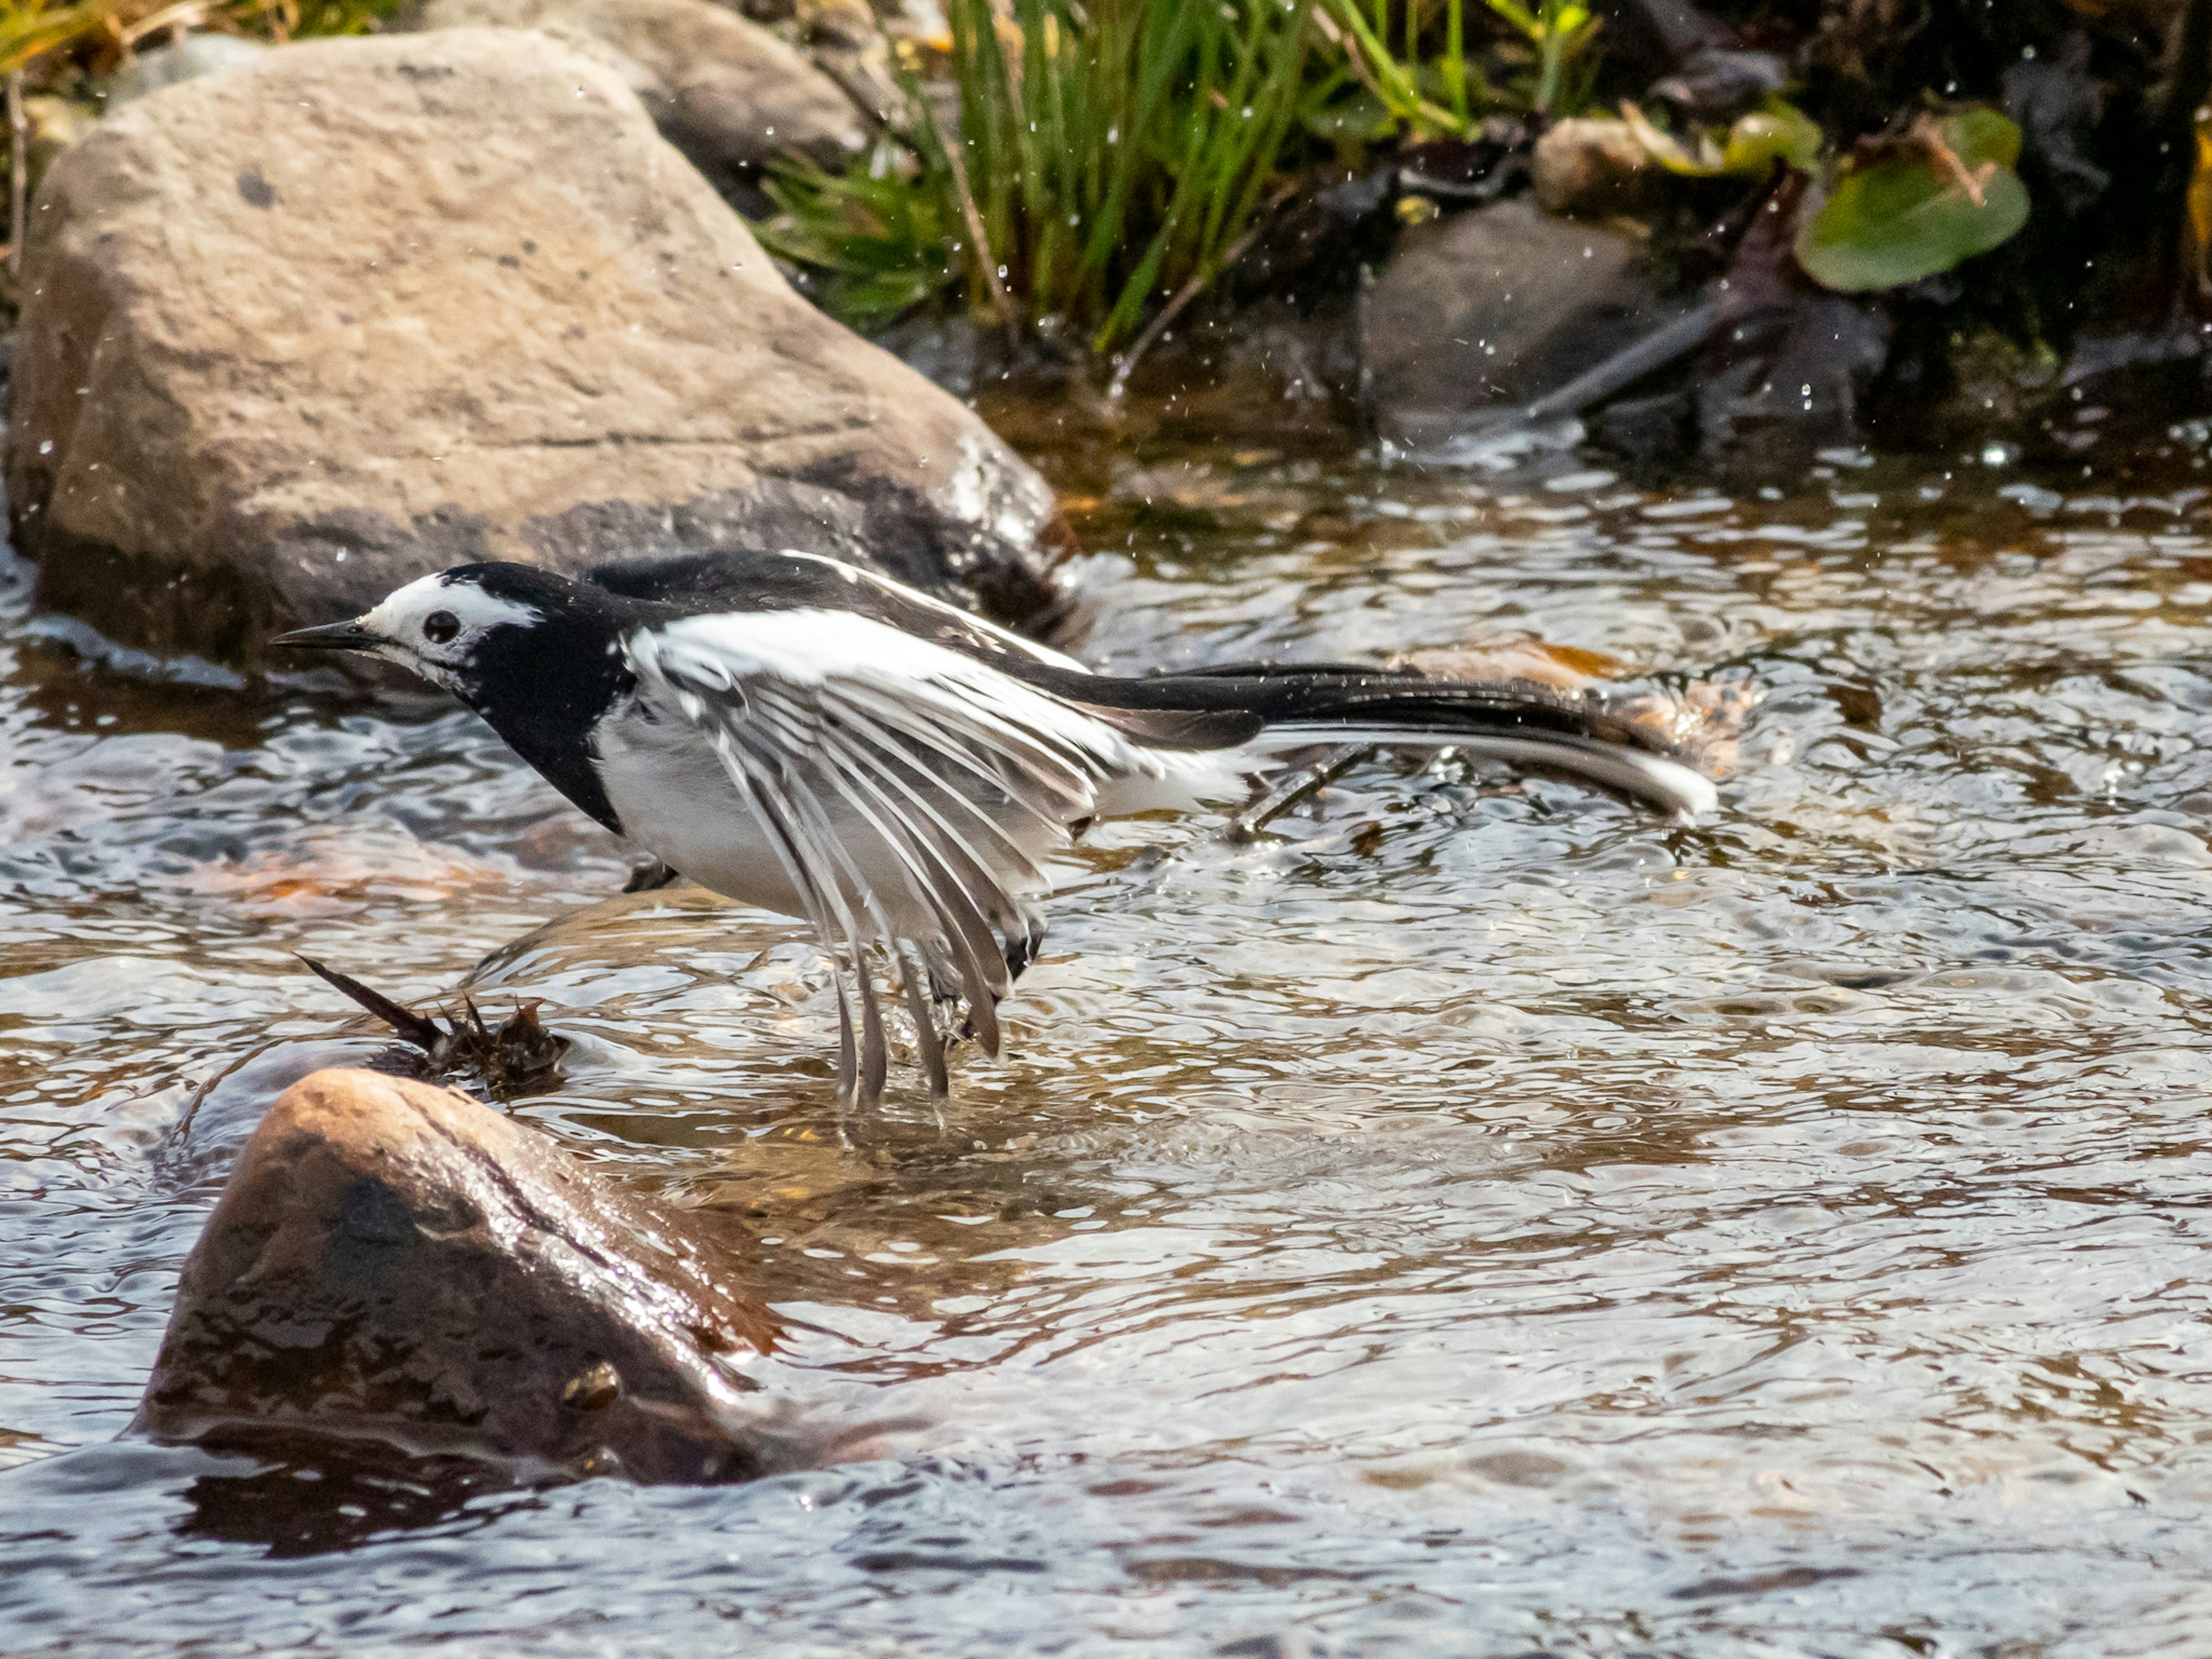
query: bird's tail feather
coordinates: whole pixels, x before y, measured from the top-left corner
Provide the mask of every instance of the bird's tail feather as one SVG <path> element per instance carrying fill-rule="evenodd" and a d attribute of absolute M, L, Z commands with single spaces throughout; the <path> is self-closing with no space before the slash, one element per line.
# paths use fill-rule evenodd
<path fill-rule="evenodd" d="M 1717 809 L 1719 797 L 1712 781 L 1678 760 L 1613 741 L 1548 732 L 1512 736 L 1487 732 L 1458 733 L 1432 726 L 1291 722 L 1268 727 L 1247 747 L 1261 754 L 1322 743 L 1362 743 L 1449 746 L 1470 754 L 1526 767 L 1559 771 L 1583 777 L 1680 817 L 1691 817 Z"/>
<path fill-rule="evenodd" d="M 1718 805 L 1715 786 L 1650 728 L 1614 716 L 1595 697 L 1573 696 L 1530 679 L 1479 684 L 1331 665 L 1311 668 L 1272 665 L 1134 679 L 1087 678 L 1077 698 L 1089 710 L 1158 747 L 1172 746 L 1217 762 L 1243 756 L 1267 758 L 1283 750 L 1327 743 L 1449 746 L 1513 763 L 1577 775 L 1678 815 L 1695 816 Z M 1161 744 L 1171 732 L 1182 741 Z"/>

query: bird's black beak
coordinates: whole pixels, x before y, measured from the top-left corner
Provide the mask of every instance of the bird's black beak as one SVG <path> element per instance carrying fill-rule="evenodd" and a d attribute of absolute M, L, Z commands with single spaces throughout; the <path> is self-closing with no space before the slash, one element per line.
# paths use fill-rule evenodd
<path fill-rule="evenodd" d="M 295 630 L 273 637 L 267 643 L 273 647 L 364 651 L 374 649 L 382 641 L 356 620 L 346 621 Z"/>

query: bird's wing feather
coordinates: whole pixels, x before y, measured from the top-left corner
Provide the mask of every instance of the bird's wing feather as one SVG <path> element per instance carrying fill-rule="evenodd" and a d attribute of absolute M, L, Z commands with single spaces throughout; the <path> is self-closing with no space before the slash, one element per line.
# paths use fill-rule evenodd
<path fill-rule="evenodd" d="M 1094 812 L 1100 784 L 1150 760 L 1114 726 L 964 655 L 848 611 L 789 611 L 694 616 L 628 635 L 622 647 L 643 690 L 695 725 L 712 743 L 826 944 L 859 955 L 868 940 L 897 948 L 891 911 L 928 917 L 957 964 L 980 1040 L 996 1052 L 995 1002 L 1008 988 L 1006 958 L 1032 926 L 1019 894 L 1043 883 L 1035 851 L 1064 839 L 1067 823 Z M 869 975 L 859 970 L 854 994 L 838 983 L 845 1042 L 840 1082 L 865 1099 L 881 1089 L 884 1042 Z M 874 882 L 901 884 L 912 904 L 898 906 Z M 853 1055 L 853 1002 L 861 1025 L 860 1054 Z"/>

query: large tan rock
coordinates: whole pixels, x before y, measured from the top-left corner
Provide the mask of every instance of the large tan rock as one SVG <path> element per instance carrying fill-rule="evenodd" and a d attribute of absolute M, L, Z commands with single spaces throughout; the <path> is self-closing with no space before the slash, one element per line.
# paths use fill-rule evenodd
<path fill-rule="evenodd" d="M 56 161 L 34 203 L 3 460 L 17 548 L 39 562 L 41 597 L 131 645 L 251 660 L 271 631 L 357 612 L 402 580 L 465 559 L 507 556 L 573 568 L 628 550 L 754 544 L 837 553 L 1018 621 L 1049 599 L 1026 557 L 1051 501 L 1042 481 L 964 407 L 798 298 L 700 174 L 663 140 L 616 73 L 533 33 L 461 29 L 301 44 L 133 102 Z"/>
<path fill-rule="evenodd" d="M 866 146 L 868 131 L 853 101 L 834 80 L 766 28 L 709 0 L 431 0 L 419 19 L 422 29 L 486 26 L 537 29 L 615 70 L 643 102 L 664 134 L 711 176 L 755 168 L 795 151 L 828 167 L 848 159 Z"/>
<path fill-rule="evenodd" d="M 741 1270 L 683 1213 L 615 1188 L 534 1132 L 455 1091 L 368 1072 L 325 1069 L 289 1086 L 251 1139 L 184 1269 L 173 1313 L 135 1426 L 158 1437 L 238 1445 L 318 1434 L 380 1441 L 415 1454 L 456 1453 L 581 1473 L 618 1468 L 644 1480 L 740 1480 L 794 1460 L 730 1357 L 769 1347 L 775 1327 L 737 1280 Z"/>

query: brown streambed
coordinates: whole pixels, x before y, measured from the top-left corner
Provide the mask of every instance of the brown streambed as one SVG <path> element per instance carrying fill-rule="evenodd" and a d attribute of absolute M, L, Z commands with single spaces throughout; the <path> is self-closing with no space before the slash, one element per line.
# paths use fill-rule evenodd
<path fill-rule="evenodd" d="M 1834 466 L 1768 499 L 1635 489 L 1570 456 L 1437 475 L 1166 431 L 1114 443 L 1012 405 L 987 411 L 1044 454 L 1082 520 L 1093 656 L 1124 667 L 1273 649 L 1337 657 L 1532 633 L 1680 675 L 1722 670 L 1766 684 L 1722 822 L 1680 831 L 1572 787 L 1369 767 L 1258 846 L 1228 846 L 1200 823 L 1114 826 L 1079 857 L 1000 1067 L 970 1065 L 946 1118 L 907 1097 L 840 1149 L 823 1067 L 827 988 L 795 928 L 666 894 L 616 898 L 624 860 L 463 717 L 381 714 L 225 691 L 150 691 L 31 640 L 13 600 L 0 690 L 0 1610 L 9 1651 L 429 1646 L 488 1652 L 940 1651 L 1762 1653 L 2185 1650 L 2212 1613 L 2206 1252 L 2212 579 L 2203 434 L 2180 433 L 2128 478 L 1927 460 Z M 295 949 L 420 995 L 471 974 L 500 1006 L 526 994 L 574 1041 L 565 1083 L 516 1110 L 619 1176 L 742 1222 L 794 1344 L 755 1374 L 829 1423 L 924 1418 L 878 1460 L 708 1492 L 587 1484 L 519 1494 L 376 1467 L 316 1471 L 123 1443 L 183 1258 L 274 1071 L 373 1051 Z M 270 1042 L 274 1051 L 173 1131 L 197 1084 Z"/>

